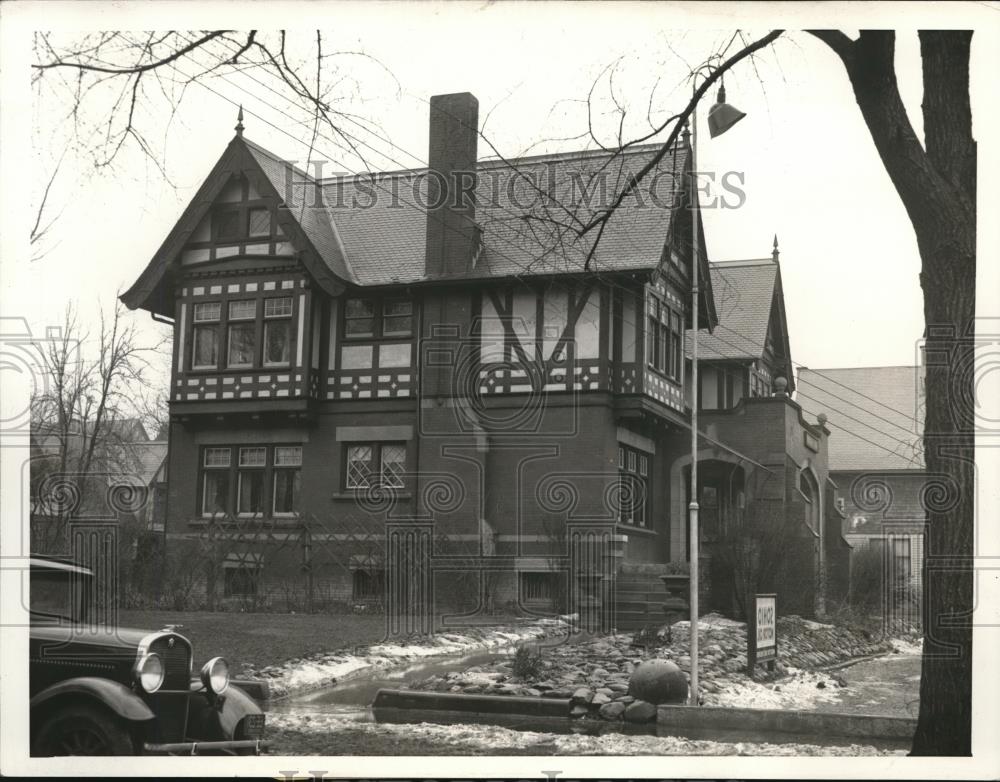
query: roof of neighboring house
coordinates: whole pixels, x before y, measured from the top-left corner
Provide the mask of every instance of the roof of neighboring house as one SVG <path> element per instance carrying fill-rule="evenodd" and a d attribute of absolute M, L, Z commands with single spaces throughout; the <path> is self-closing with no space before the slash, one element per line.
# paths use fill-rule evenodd
<path fill-rule="evenodd" d="M 801 368 L 798 374 L 796 401 L 811 415 L 826 414 L 831 435 L 828 441 L 829 467 L 831 471 L 924 470 L 922 444 L 924 405 L 923 368 L 914 366 L 887 367 L 815 369 Z"/>
<path fill-rule="evenodd" d="M 790 357 L 779 266 L 772 258 L 736 261 L 714 262 L 710 264 L 712 288 L 719 322 L 711 334 L 705 329 L 699 330 L 698 351 L 700 360 L 760 359 L 764 353 L 773 312 L 777 312 L 781 322 L 777 324 L 782 343 L 778 348 L 783 351 L 790 364 Z M 689 357 L 691 333 L 689 329 L 686 335 L 686 349 Z M 790 388 L 794 387 L 794 378 L 789 377 Z"/>
<path fill-rule="evenodd" d="M 156 478 L 167 457 L 168 445 L 166 441 L 148 441 L 150 442 L 134 443 L 129 446 L 134 459 L 134 468 L 131 475 L 126 478 L 134 478 L 137 485 L 149 486 Z"/>
<path fill-rule="evenodd" d="M 322 261 L 306 267 L 320 285 L 336 296 L 338 285 L 385 286 L 431 280 L 425 273 L 426 222 L 425 169 L 335 177 L 319 181 L 239 134 L 232 141 L 144 272 L 121 299 L 131 308 L 141 307 L 172 316 L 168 282 L 177 271 L 176 258 L 230 176 L 239 171 L 263 178 L 263 189 L 292 208 L 280 212 L 279 222 L 305 262 L 311 258 L 310 247 Z M 642 145 L 618 152 L 588 151 L 479 162 L 477 166 L 476 223 L 481 229 L 481 252 L 473 269 L 458 280 L 583 273 L 586 255 L 598 231 L 579 239 L 575 231 L 595 216 L 633 175 L 652 162 L 661 145 Z M 589 268 L 593 272 L 653 271 L 660 265 L 674 221 L 682 211 L 684 173 L 689 163 L 688 148 L 680 143 L 671 148 L 609 218 Z M 715 308 L 709 291 L 705 291 L 705 321 L 715 323 Z M 711 286 L 704 247 L 701 248 L 703 289 Z"/>

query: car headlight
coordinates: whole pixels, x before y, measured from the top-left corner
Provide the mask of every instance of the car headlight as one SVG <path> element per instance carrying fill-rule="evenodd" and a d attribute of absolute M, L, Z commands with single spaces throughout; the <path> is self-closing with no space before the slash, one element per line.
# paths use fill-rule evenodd
<path fill-rule="evenodd" d="M 162 662 L 159 656 L 154 653 L 150 653 L 143 656 L 138 662 L 136 666 L 136 674 L 141 688 L 147 693 L 154 693 L 162 686 L 164 679 L 164 670 Z"/>
<path fill-rule="evenodd" d="M 229 685 L 229 673 L 228 664 L 224 658 L 220 657 L 216 657 L 208 661 L 201 670 L 200 677 L 202 682 L 207 689 L 215 695 L 220 695 L 225 692 Z"/>

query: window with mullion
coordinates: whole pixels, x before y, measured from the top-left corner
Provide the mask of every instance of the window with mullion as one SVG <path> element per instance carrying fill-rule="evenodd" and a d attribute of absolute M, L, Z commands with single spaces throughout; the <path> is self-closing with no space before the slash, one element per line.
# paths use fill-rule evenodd
<path fill-rule="evenodd" d="M 345 340 L 367 340 L 411 338 L 413 331 L 413 303 L 410 299 L 396 298 L 389 298 L 381 300 L 352 298 L 346 300 L 344 308 L 344 330 Z"/>
<path fill-rule="evenodd" d="M 233 516 L 258 518 L 266 515 L 287 516 L 297 514 L 301 483 L 302 447 L 298 445 L 276 446 L 213 446 L 204 448 L 201 463 L 201 488 L 200 511 L 204 518 Z"/>
<path fill-rule="evenodd" d="M 292 333 L 292 297 L 287 297 L 268 298 L 264 300 L 263 363 L 264 367 L 285 367 L 290 365 Z"/>
<path fill-rule="evenodd" d="M 344 486 L 348 489 L 365 489 L 378 487 L 393 488 L 405 488 L 406 443 L 374 443 L 357 443 L 348 445 L 346 449 Z"/>
<path fill-rule="evenodd" d="M 619 479 L 619 493 L 620 501 L 618 511 L 620 523 L 643 528 L 648 527 L 649 489 L 649 455 L 632 447 L 619 444 L 618 449 Z"/>

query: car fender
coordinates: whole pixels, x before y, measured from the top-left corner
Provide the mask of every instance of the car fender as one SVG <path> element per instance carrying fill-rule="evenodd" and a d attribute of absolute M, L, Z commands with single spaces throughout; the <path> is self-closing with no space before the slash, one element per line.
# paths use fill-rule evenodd
<path fill-rule="evenodd" d="M 134 722 L 152 720 L 155 715 L 142 698 L 129 688 L 118 682 L 96 677 L 77 677 L 60 682 L 36 694 L 30 701 L 30 709 L 32 714 L 40 707 L 58 697 L 67 695 L 92 697 L 101 703 L 121 718 Z"/>
<path fill-rule="evenodd" d="M 222 696 L 213 696 L 203 688 L 193 693 L 189 706 L 188 731 L 192 738 L 204 740 L 229 740 L 234 738 L 236 729 L 240 721 L 249 714 L 263 713 L 256 702 L 242 690 L 231 685 Z"/>

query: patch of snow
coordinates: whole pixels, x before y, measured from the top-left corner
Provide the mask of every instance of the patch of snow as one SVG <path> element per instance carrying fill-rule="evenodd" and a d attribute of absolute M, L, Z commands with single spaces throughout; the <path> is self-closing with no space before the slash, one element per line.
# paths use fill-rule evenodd
<path fill-rule="evenodd" d="M 698 623 L 699 629 L 705 627 L 745 627 L 745 623 L 730 619 L 715 613 L 699 616 Z M 677 628 L 690 628 L 690 620 L 682 620 L 673 624 L 672 627 Z"/>
<path fill-rule="evenodd" d="M 269 727 L 279 731 L 314 732 L 335 736 L 347 731 L 420 740 L 437 745 L 445 755 L 449 747 L 468 749 L 484 754 L 496 749 L 545 745 L 547 749 L 555 748 L 555 755 L 766 755 L 775 756 L 830 755 L 847 756 L 872 755 L 906 755 L 906 750 L 888 751 L 864 745 L 834 746 L 794 743 L 781 744 L 695 740 L 669 736 L 631 735 L 614 733 L 592 736 L 515 730 L 498 726 L 466 724 L 399 724 L 358 722 L 348 717 L 326 714 L 270 714 L 268 718 Z"/>
<path fill-rule="evenodd" d="M 493 628 L 479 628 L 475 634 L 451 633 L 432 636 L 422 643 L 383 643 L 355 650 L 354 654 L 334 653 L 314 659 L 296 659 L 255 671 L 253 675 L 267 679 L 273 696 L 278 697 L 331 685 L 345 678 L 358 676 L 371 669 L 395 666 L 407 661 L 450 655 L 464 655 L 478 651 L 505 649 L 524 641 L 540 639 L 564 629 L 568 626 L 564 622 L 553 623 L 550 619 L 549 623 L 532 622 L 524 625 Z"/>
<path fill-rule="evenodd" d="M 806 627 L 811 630 L 828 629 L 833 629 L 835 625 L 831 624 L 826 624 L 807 619 L 800 619 L 801 623 Z"/>
<path fill-rule="evenodd" d="M 789 669 L 791 675 L 777 681 L 765 683 L 747 679 L 736 685 L 725 686 L 715 693 L 706 693 L 704 700 L 706 705 L 751 708 L 812 710 L 820 703 L 835 703 L 840 700 L 837 683 L 826 674 Z M 823 688 L 816 686 L 821 682 L 825 684 Z"/>
<path fill-rule="evenodd" d="M 921 655 L 923 650 L 923 639 L 921 638 L 914 642 L 912 640 L 903 638 L 895 638 L 890 640 L 895 653 L 908 655 Z"/>

